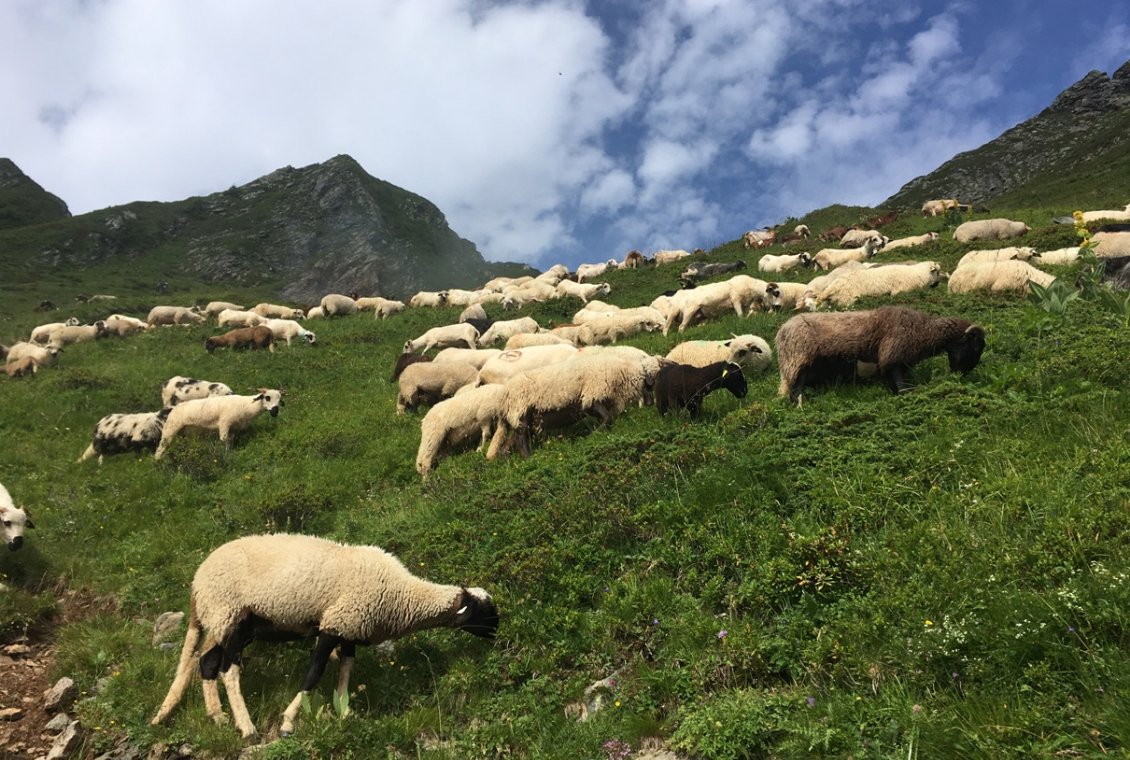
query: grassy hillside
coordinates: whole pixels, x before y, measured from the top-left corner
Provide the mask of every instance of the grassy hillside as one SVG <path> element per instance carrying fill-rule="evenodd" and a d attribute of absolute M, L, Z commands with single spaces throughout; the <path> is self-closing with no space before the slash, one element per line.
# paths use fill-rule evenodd
<path fill-rule="evenodd" d="M 1130 331 L 1094 302 L 1075 300 L 1061 319 L 1010 295 L 950 296 L 943 287 L 896 299 L 926 311 L 964 316 L 985 326 L 989 343 L 981 365 L 967 377 L 951 376 L 942 357 L 918 365 L 915 391 L 896 398 L 879 386 L 845 386 L 810 395 L 799 410 L 776 398 L 777 371 L 751 377 L 748 397 L 709 396 L 700 422 L 632 408 L 608 431 L 586 423 L 538 443 L 531 458 L 488 462 L 474 451 L 443 461 L 426 484 L 413 471 L 420 419 L 396 416 L 389 372 L 404 340 L 456 317 L 459 309 L 411 311 L 385 322 L 359 317 L 316 323 L 320 347 L 282 347 L 276 354 L 203 352 L 208 327 L 168 328 L 134 338 L 75 346 L 32 381 L 2 383 L 0 481 L 33 510 L 38 527 L 23 550 L 0 557 L 10 591 L 0 598 L 5 634 L 44 630 L 58 637 L 57 675 L 71 675 L 86 692 L 108 679 L 80 709 L 92 755 L 124 734 L 140 745 L 189 741 L 209 753 L 234 757 L 242 745 L 234 729 L 209 723 L 196 685 L 166 728 L 147 725 L 172 679 L 177 654 L 150 645 L 151 622 L 161 611 L 185 609 L 192 572 L 211 548 L 240 535 L 283 529 L 384 546 L 429 580 L 485 586 L 503 611 L 500 636 L 494 644 L 447 630 L 397 640 L 393 652 L 359 651 L 348 718 L 327 705 L 333 666 L 293 737 L 270 745 L 263 757 L 622 758 L 619 747 L 661 740 L 687 757 L 1007 757 L 1116 755 L 1128 751 L 1130 563 Z M 224 381 L 241 393 L 263 385 L 286 388 L 286 406 L 276 419 L 259 419 L 228 452 L 212 437 L 178 439 L 162 462 L 127 455 L 76 465 L 96 420 L 107 413 L 157 409 L 159 383 L 176 373 Z M 308 658 L 304 646 L 259 643 L 245 651 L 243 690 L 257 727 L 270 731 L 301 682 Z M 631 341 L 663 354 L 681 340 L 751 332 L 770 339 L 788 314 L 754 314 Z M 674 285 L 680 266 L 610 273 L 611 302 L 631 307 Z M 115 598 L 117 609 L 55 628 L 45 622 L 60 584 Z M 1027 244 L 1050 248 L 1073 244 L 1073 229 L 1047 224 L 1059 208 L 1039 207 L 1016 213 L 1034 226 Z M 601 711 L 582 724 L 566 711 L 592 682 L 611 676 L 616 682 Z M 580 304 L 564 300 L 525 310 L 543 323 L 567 321 Z M 952 267 L 965 248 L 945 240 L 914 254 Z M 891 235 L 943 229 L 944 219 L 895 221 Z M 26 333 L 38 316 L 21 309 L 5 322 L 5 339 Z M 819 225 L 856 222 L 864 209 L 824 211 Z M 705 258 L 756 260 L 735 241 Z M 92 304 L 73 311 L 85 320 L 102 315 Z M 256 301 L 239 290 L 212 295 Z"/>

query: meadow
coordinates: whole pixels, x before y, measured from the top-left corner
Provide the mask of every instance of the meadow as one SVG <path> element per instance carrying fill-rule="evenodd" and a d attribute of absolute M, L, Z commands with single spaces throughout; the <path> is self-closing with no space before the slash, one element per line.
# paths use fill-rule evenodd
<path fill-rule="evenodd" d="M 290 531 L 383 546 L 428 580 L 486 587 L 499 605 L 503 621 L 494 643 L 440 629 L 359 651 L 347 710 L 329 703 L 333 666 L 291 736 L 263 747 L 262 758 L 625 758 L 660 744 L 688 758 L 1099 757 L 1130 751 L 1130 551 L 1130 333 L 1126 315 L 1089 296 L 1057 308 L 1012 295 L 951 295 L 940 287 L 883 301 L 974 320 L 988 333 L 980 366 L 967 376 L 951 375 L 942 356 L 916 366 L 914 391 L 895 397 L 880 384 L 844 385 L 808 395 L 799 409 L 777 397 L 777 367 L 751 378 L 744 400 L 720 393 L 707 397 L 701 421 L 632 408 L 607 431 L 587 422 L 539 441 L 531 457 L 489 462 L 473 451 L 442 461 L 426 483 L 414 471 L 420 417 L 396 415 L 391 369 L 405 339 L 455 319 L 460 309 L 412 310 L 382 322 L 365 315 L 310 323 L 320 345 L 241 353 L 202 350 L 214 326 L 174 327 L 72 347 L 32 380 L 0 382 L 0 479 L 38 524 L 22 550 L 1 556 L 0 633 L 8 640 L 25 633 L 56 641 L 56 670 L 93 695 L 80 704 L 90 757 L 127 735 L 136 746 L 190 742 L 206 755 L 235 757 L 243 746 L 235 729 L 210 723 L 196 685 L 165 727 L 148 725 L 172 678 L 177 654 L 151 645 L 152 620 L 163 610 L 185 610 L 192 573 L 211 548 L 250 532 Z M 178 438 L 162 461 L 129 454 L 76 465 L 96 421 L 107 413 L 157 410 L 160 383 L 176 374 L 221 381 L 244 393 L 259 387 L 284 388 L 286 404 L 277 419 L 260 418 L 227 449 L 213 436 Z M 4 293 L 2 341 L 9 344 L 45 318 L 30 309 L 45 297 L 86 321 L 108 312 L 95 304 L 70 305 L 77 291 L 119 293 L 116 310 L 137 313 L 156 303 L 272 300 L 266 290 L 220 289 L 181 283 L 161 298 L 118 273 L 92 273 Z M 269 736 L 307 669 L 305 646 L 253 643 L 245 652 L 243 690 L 255 724 Z M 683 340 L 751 332 L 770 340 L 789 314 L 759 312 L 629 341 L 661 354 Z M 633 307 L 676 285 L 680 264 L 609 273 L 610 303 Z M 940 229 L 940 242 L 889 257 L 938 260 L 949 271 L 967 248 L 951 240 L 953 219 L 906 217 L 883 229 L 891 237 Z M 1075 244 L 1072 226 L 1049 223 L 1071 208 L 1045 206 L 1008 211 L 1034 228 L 1022 244 L 1048 249 Z M 106 610 L 60 625 L 58 596 L 64 587 L 114 599 Z M 579 723 L 574 708 L 589 683 L 612 678 L 600 712 Z M 543 324 L 567 322 L 581 304 L 569 299 L 522 309 Z M 814 230 L 858 220 L 868 209 L 832 207 L 804 219 Z M 759 255 L 734 240 L 699 258 L 755 264 Z M 1087 274 L 1077 266 L 1058 270 L 1068 286 Z"/>

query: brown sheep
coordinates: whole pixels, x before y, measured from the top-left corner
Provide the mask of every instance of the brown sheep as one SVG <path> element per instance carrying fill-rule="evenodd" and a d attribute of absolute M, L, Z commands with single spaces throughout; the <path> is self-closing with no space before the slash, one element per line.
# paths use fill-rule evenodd
<path fill-rule="evenodd" d="M 270 329 L 262 324 L 254 327 L 238 328 L 217 336 L 212 336 L 206 339 L 205 348 L 210 354 L 216 347 L 229 347 L 235 349 L 253 348 L 258 349 L 267 348 L 270 352 L 274 352 L 274 335 Z"/>
<path fill-rule="evenodd" d="M 9 378 L 21 378 L 38 372 L 38 363 L 32 356 L 25 356 L 17 360 L 6 365 L 5 370 Z"/>
<path fill-rule="evenodd" d="M 910 367 L 922 360 L 944 352 L 948 354 L 951 371 L 968 373 L 978 364 L 985 345 L 985 336 L 982 328 L 964 319 L 928 315 L 903 306 L 886 306 L 871 311 L 803 314 L 790 318 L 776 334 L 776 346 L 781 379 L 779 394 L 800 406 L 805 386 L 818 380 L 821 368 L 837 363 L 857 361 L 877 363 L 879 373 L 893 393 L 903 393 L 911 388 L 908 377 Z"/>

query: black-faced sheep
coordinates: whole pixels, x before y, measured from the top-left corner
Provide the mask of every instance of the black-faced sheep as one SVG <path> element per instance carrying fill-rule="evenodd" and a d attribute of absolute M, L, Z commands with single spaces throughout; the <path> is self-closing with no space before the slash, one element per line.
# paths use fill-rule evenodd
<path fill-rule="evenodd" d="M 157 412 L 126 414 L 112 414 L 101 418 L 95 426 L 91 443 L 78 459 L 80 463 L 96 456 L 101 465 L 105 456 L 131 452 L 154 451 L 160 442 L 164 424 L 171 410 L 168 406 Z"/>
<path fill-rule="evenodd" d="M 208 337 L 205 342 L 205 348 L 210 353 L 215 349 L 221 347 L 228 347 L 236 350 L 245 349 L 258 349 L 267 348 L 270 352 L 274 352 L 274 335 L 270 328 L 263 325 L 252 327 L 237 328 L 221 335 Z"/>
<path fill-rule="evenodd" d="M 704 367 L 697 367 L 685 364 L 667 364 L 660 368 L 655 380 L 654 394 L 656 407 L 660 414 L 664 415 L 668 409 L 678 411 L 685 408 L 692 418 L 699 418 L 702 403 L 706 395 L 723 387 L 740 399 L 746 395 L 748 387 L 740 365 L 728 361 L 713 363 Z"/>
<path fill-rule="evenodd" d="M 216 548 L 201 564 L 193 578 L 189 607 L 188 627 L 172 686 L 152 722 L 161 723 L 181 700 L 197 660 L 203 680 L 206 712 L 219 723 L 224 719 L 216 678 L 223 677 L 235 725 L 246 739 L 257 735 L 240 690 L 241 650 L 255 638 L 281 640 L 318 637 L 301 690 L 283 712 L 280 733 L 290 734 L 303 697 L 319 683 L 331 653 L 337 648 L 341 656 L 336 694 L 346 693 L 357 645 L 375 644 L 429 628 L 450 627 L 489 639 L 495 637 L 499 622 L 498 608 L 484 589 L 434 584 L 411 574 L 397 558 L 377 547 L 345 545 L 310 536 L 276 534 L 242 537 Z"/>
<path fill-rule="evenodd" d="M 908 377 L 910 367 L 922 360 L 943 352 L 947 352 L 951 370 L 967 373 L 977 366 L 985 345 L 985 334 L 982 328 L 962 318 L 931 316 L 903 306 L 888 306 L 870 311 L 799 315 L 791 318 L 779 330 L 775 340 L 781 379 L 779 391 L 781 396 L 799 404 L 812 369 L 830 360 L 874 362 L 892 392 L 899 393 L 911 389 Z"/>
<path fill-rule="evenodd" d="M 275 389 L 261 389 L 256 396 L 230 395 L 184 401 L 171 409 L 165 420 L 160 440 L 154 455 L 154 459 L 160 459 L 173 438 L 182 430 L 217 430 L 220 441 L 230 448 L 232 432 L 244 429 L 261 413 L 266 412 L 275 418 L 283 404 L 282 391 Z"/>
<path fill-rule="evenodd" d="M 0 483 L 0 537 L 11 551 L 19 550 L 23 543 L 23 533 L 25 528 L 35 528 L 25 508 L 16 507 L 7 489 Z"/>

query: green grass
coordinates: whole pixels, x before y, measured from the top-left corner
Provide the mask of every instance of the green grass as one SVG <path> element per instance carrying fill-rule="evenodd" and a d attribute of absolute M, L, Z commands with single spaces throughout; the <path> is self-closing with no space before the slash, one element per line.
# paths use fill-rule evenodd
<path fill-rule="evenodd" d="M 188 741 L 220 757 L 237 755 L 241 744 L 234 729 L 210 725 L 196 685 L 166 727 L 147 725 L 171 680 L 177 655 L 149 645 L 149 622 L 164 610 L 185 609 L 192 572 L 210 549 L 241 534 L 286 529 L 386 547 L 429 580 L 484 586 L 494 594 L 504 618 L 495 644 L 450 631 L 425 632 L 397 642 L 393 655 L 360 651 L 348 718 L 341 721 L 327 703 L 332 678 L 328 674 L 293 738 L 271 745 L 265 757 L 500 757 L 605 758 L 604 742 L 658 738 L 691 757 L 1006 757 L 1118 755 L 1128 750 L 1130 555 L 1130 335 L 1093 302 L 1074 301 L 1063 320 L 1034 329 L 1043 314 L 1017 296 L 948 295 L 943 287 L 897 300 L 930 312 L 963 315 L 985 326 L 989 343 L 981 365 L 967 377 L 951 376 L 942 357 L 915 367 L 916 390 L 897 398 L 878 385 L 828 389 L 794 409 L 776 397 L 776 371 L 752 377 L 747 398 L 711 395 L 699 422 L 632 408 L 608 431 L 584 423 L 539 443 L 531 458 L 486 462 L 474 451 L 442 461 L 427 484 L 413 470 L 420 420 L 396 415 L 388 374 L 404 340 L 455 317 L 459 309 L 417 310 L 380 322 L 362 316 L 313 324 L 321 345 L 260 353 L 204 353 L 205 326 L 161 329 L 135 338 L 75 346 L 31 381 L 2 383 L 0 481 L 33 510 L 38 527 L 23 551 L 0 556 L 8 635 L 38 625 L 54 608 L 54 581 L 116 597 L 118 608 L 60 629 L 58 669 L 90 692 L 101 677 L 110 681 L 79 710 L 101 748 L 123 732 L 142 745 Z M 263 385 L 286 388 L 286 405 L 277 419 L 259 419 L 228 452 L 212 437 L 177 439 L 162 462 L 128 455 L 77 466 L 94 422 L 106 413 L 156 409 L 159 383 L 176 373 L 223 381 L 242 393 Z M 299 685 L 308 656 L 300 645 L 253 644 L 246 652 L 244 691 L 255 725 L 269 731 Z M 788 314 L 754 314 L 631 341 L 663 354 L 680 340 L 751 332 L 770 339 Z M 679 265 L 609 274 L 613 303 L 636 306 L 676 283 Z M 615 701 L 585 724 L 565 715 L 589 683 L 616 674 Z M 1019 209 L 1035 230 L 1024 243 L 1051 248 L 1073 243 L 1073 229 L 1047 224 L 1057 208 Z M 944 240 L 910 254 L 952 267 L 965 248 Z M 37 323 L 32 292 L 3 328 L 10 340 Z M 553 302 L 526 310 L 543 323 L 569 321 L 577 302 Z M 945 219 L 895 221 L 891 236 L 944 229 Z M 197 287 L 192 296 L 256 301 L 258 292 Z M 706 258 L 757 260 L 736 241 L 713 250 Z M 852 223 L 867 209 L 825 211 L 821 224 Z"/>

